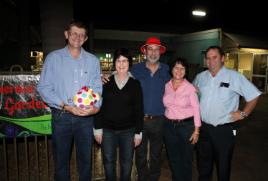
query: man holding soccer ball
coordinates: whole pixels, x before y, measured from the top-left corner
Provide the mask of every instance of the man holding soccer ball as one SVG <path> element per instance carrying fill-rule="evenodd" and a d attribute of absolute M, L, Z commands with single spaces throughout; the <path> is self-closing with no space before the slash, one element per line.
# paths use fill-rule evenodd
<path fill-rule="evenodd" d="M 43 100 L 50 106 L 52 113 L 52 146 L 55 172 L 54 180 L 59 181 L 59 180 L 70 181 L 70 158 L 73 141 L 75 142 L 78 167 L 79 179 L 81 181 L 86 181 L 91 180 L 91 153 L 93 129 L 93 120 L 92 115 L 98 112 L 102 101 L 98 101 L 88 107 L 84 108 L 75 105 L 74 101 L 74 97 L 82 87 L 89 87 L 96 93 L 101 95 L 102 89 L 102 84 L 100 76 L 100 63 L 96 56 L 84 50 L 82 46 L 87 39 L 88 39 L 86 27 L 80 22 L 72 21 L 67 27 L 64 34 L 68 44 L 62 49 L 56 50 L 47 55 L 45 62 L 37 88 Z"/>

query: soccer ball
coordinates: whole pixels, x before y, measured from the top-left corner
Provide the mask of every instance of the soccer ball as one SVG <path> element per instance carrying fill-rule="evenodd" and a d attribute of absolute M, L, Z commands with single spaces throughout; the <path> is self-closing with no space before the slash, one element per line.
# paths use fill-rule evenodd
<path fill-rule="evenodd" d="M 88 87 L 85 86 L 81 88 L 74 97 L 73 100 L 74 104 L 78 107 L 84 109 L 88 109 L 89 107 L 94 105 L 100 98 L 99 94 L 98 93 L 94 93 L 92 89 Z"/>

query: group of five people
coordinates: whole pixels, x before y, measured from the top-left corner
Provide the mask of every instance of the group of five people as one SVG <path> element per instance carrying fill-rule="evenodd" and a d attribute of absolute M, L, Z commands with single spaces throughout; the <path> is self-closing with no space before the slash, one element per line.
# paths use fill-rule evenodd
<path fill-rule="evenodd" d="M 120 181 L 130 181 L 134 151 L 137 170 L 138 180 L 143 181 L 159 181 L 161 170 L 161 153 L 164 142 L 166 148 L 172 173 L 172 180 L 188 181 L 192 180 L 192 165 L 194 146 L 197 142 L 199 181 L 211 180 L 214 161 L 217 168 L 219 181 L 228 181 L 230 177 L 231 161 L 234 145 L 234 123 L 243 119 L 251 113 L 256 105 L 260 92 L 257 88 L 242 75 L 224 67 L 224 54 L 221 48 L 217 46 L 209 47 L 204 54 L 209 69 L 199 74 L 198 73 L 192 85 L 187 79 L 189 68 L 185 59 L 177 58 L 172 64 L 171 68 L 159 61 L 160 57 L 166 50 L 157 37 L 150 37 L 140 49 L 147 61 L 132 65 L 132 57 L 130 51 L 124 48 L 117 49 L 114 53 L 113 60 L 115 71 L 109 76 L 101 77 L 99 60 L 92 54 L 84 50 L 82 46 L 87 39 L 87 29 L 83 24 L 77 21 L 72 21 L 67 27 L 64 33 L 67 43 L 65 48 L 51 52 L 47 55 L 37 88 L 44 101 L 50 106 L 52 113 L 52 145 L 55 170 L 54 180 L 70 181 L 70 156 L 74 139 L 78 164 L 79 180 L 91 180 L 91 160 L 92 134 L 101 146 L 105 170 L 106 180 L 116 180 L 117 147 L 119 151 Z M 82 86 L 87 86 L 102 95 L 102 99 L 87 109 L 76 107 L 73 102 L 73 97 Z M 239 99 L 240 95 L 246 99 L 245 107 L 239 111 Z"/>

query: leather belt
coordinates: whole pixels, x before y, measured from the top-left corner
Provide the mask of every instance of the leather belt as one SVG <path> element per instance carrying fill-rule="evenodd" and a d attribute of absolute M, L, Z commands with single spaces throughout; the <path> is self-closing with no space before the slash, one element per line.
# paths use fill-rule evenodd
<path fill-rule="evenodd" d="M 53 111 L 58 114 L 60 113 L 63 114 L 64 113 L 71 114 L 71 113 L 65 110 L 52 107 L 50 107 L 51 111 Z"/>
<path fill-rule="evenodd" d="M 235 129 L 239 127 L 239 125 L 235 123 L 237 122 L 234 122 L 222 124 L 215 126 L 211 124 L 204 122 L 202 122 L 202 126 L 206 127 L 204 126 L 209 127 L 215 127 L 213 128 L 218 127 L 233 127 L 231 128 Z"/>
<path fill-rule="evenodd" d="M 173 123 L 182 123 L 186 122 L 193 121 L 193 117 L 188 117 L 190 118 L 180 119 L 172 119 L 166 118 L 167 120 Z"/>
<path fill-rule="evenodd" d="M 162 116 L 160 115 L 155 116 L 151 115 L 144 115 L 144 121 L 147 122 L 155 120 L 162 118 Z"/>

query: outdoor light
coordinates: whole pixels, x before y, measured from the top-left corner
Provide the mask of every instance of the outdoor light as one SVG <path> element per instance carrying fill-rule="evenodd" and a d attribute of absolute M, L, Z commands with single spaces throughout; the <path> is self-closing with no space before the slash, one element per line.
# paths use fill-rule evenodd
<path fill-rule="evenodd" d="M 201 17 L 206 16 L 206 12 L 202 10 L 193 10 L 192 13 L 194 16 L 203 16 Z"/>

